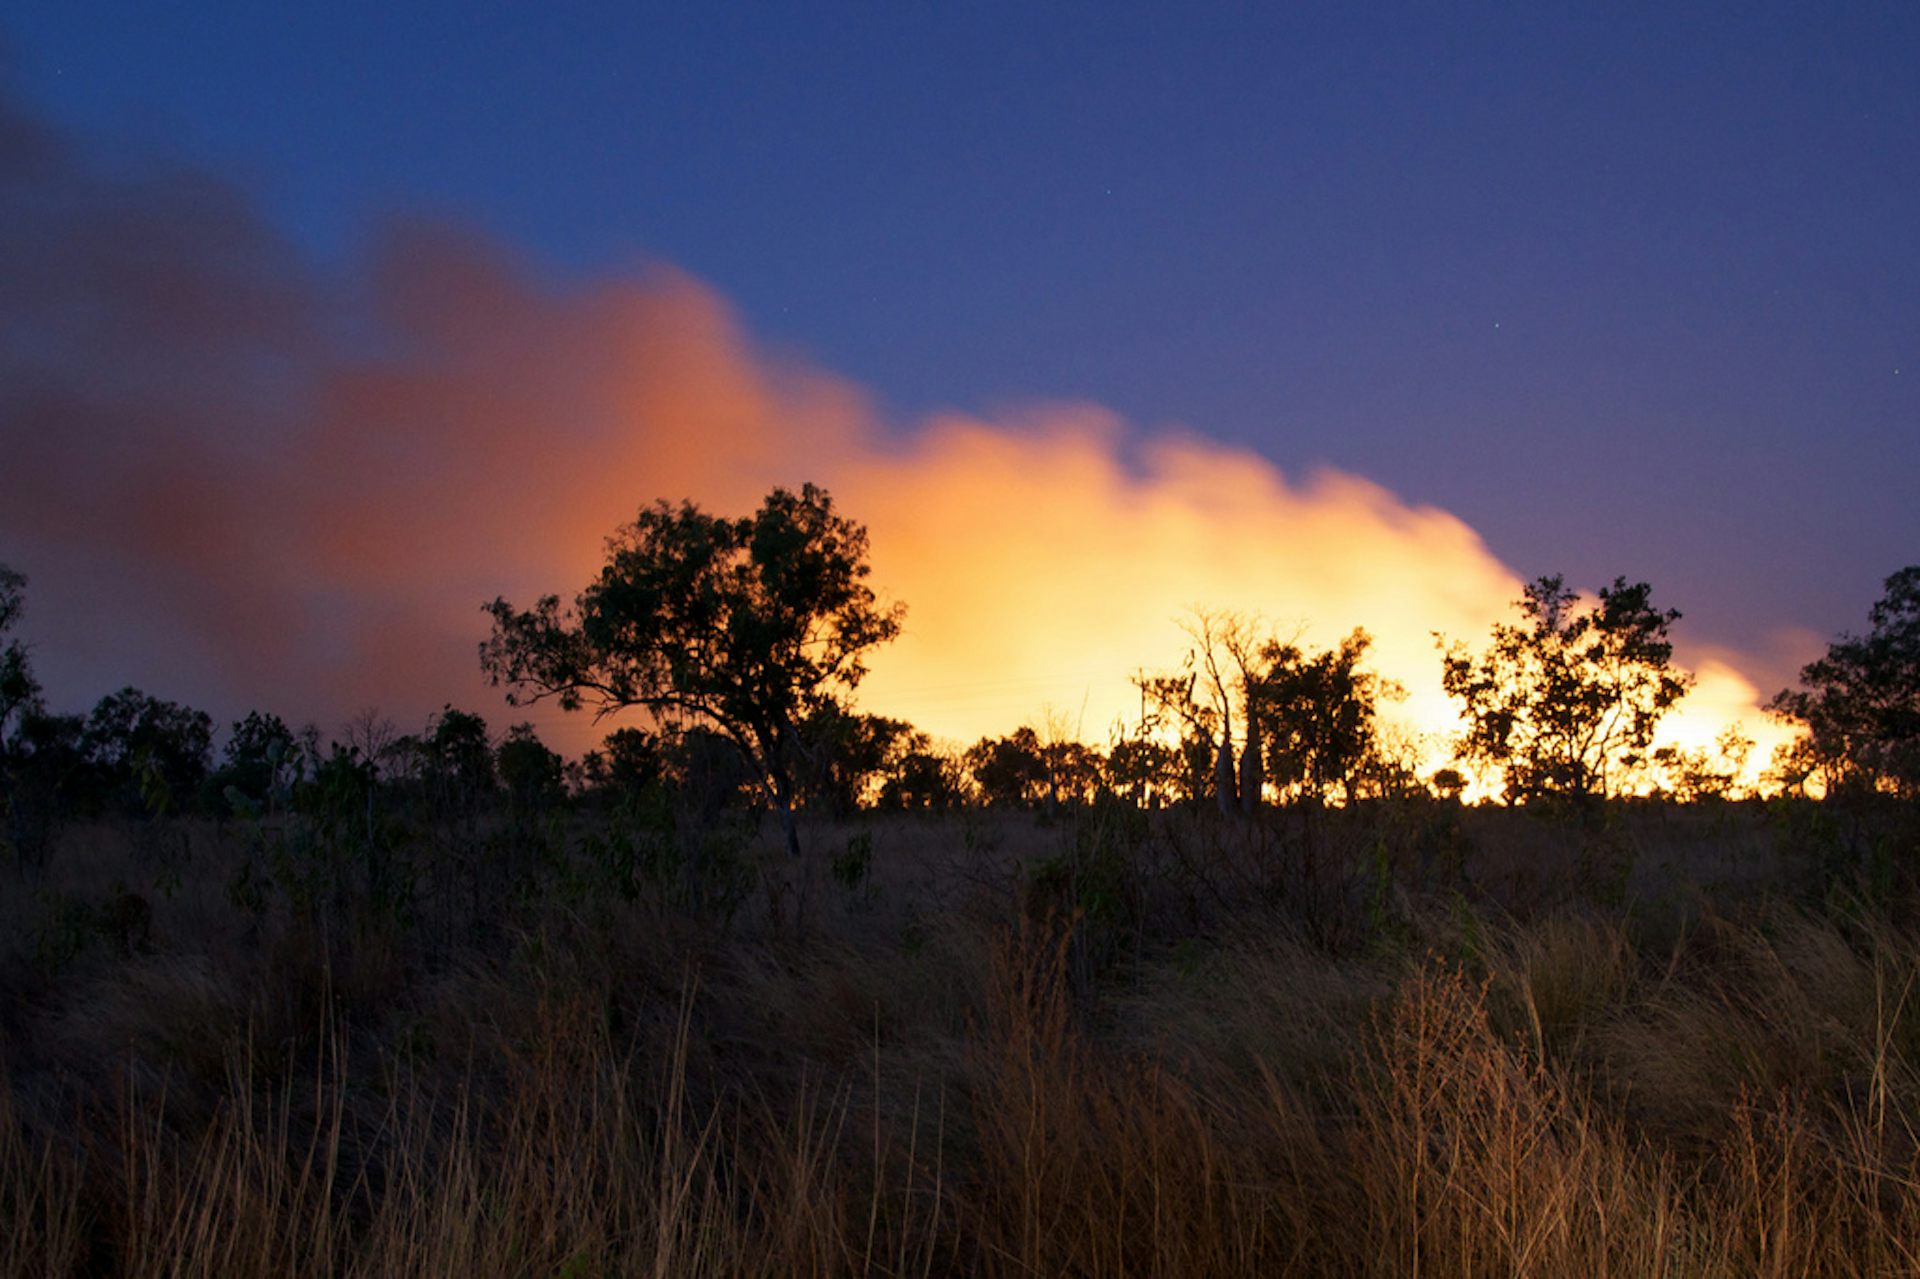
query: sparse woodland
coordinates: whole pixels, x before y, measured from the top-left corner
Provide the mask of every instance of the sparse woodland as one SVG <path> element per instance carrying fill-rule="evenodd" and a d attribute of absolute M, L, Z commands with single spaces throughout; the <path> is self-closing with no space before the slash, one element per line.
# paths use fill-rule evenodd
<path fill-rule="evenodd" d="M 1490 637 L 1453 636 L 1434 654 L 1464 718 L 1453 758 L 1434 769 L 1378 713 L 1397 691 L 1367 671 L 1365 632 L 1318 652 L 1227 613 L 1195 617 L 1187 665 L 1142 675 L 1138 730 L 1095 745 L 1040 724 L 958 749 L 855 706 L 864 657 L 898 631 L 901 612 L 867 587 L 865 533 L 811 486 L 737 520 L 660 504 L 614 539 L 605 571 L 570 603 L 490 604 L 481 665 L 515 699 L 652 712 L 580 761 L 451 706 L 411 733 L 369 713 L 326 734 L 255 712 L 220 734 L 205 714 L 129 689 L 74 717 L 48 709 L 18 629 L 31 584 L 0 569 L 0 1273 L 8 1275 L 1902 1275 L 1920 1270 L 1920 572 L 1894 573 L 1864 635 L 1843 635 L 1774 706 L 1806 732 L 1750 786 L 1739 741 L 1696 755 L 1655 750 L 1654 727 L 1687 692 L 1647 585 L 1617 581 L 1590 603 L 1543 577 Z"/>

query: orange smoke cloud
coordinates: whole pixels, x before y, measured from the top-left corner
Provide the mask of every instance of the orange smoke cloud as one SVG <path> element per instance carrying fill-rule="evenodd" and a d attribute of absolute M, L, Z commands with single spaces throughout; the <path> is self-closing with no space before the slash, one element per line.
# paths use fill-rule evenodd
<path fill-rule="evenodd" d="M 1139 710 L 1132 672 L 1177 664 L 1186 642 L 1178 621 L 1197 605 L 1260 614 L 1280 633 L 1330 645 L 1357 624 L 1373 634 L 1372 664 L 1408 692 L 1390 714 L 1434 740 L 1453 729 L 1456 711 L 1441 691 L 1434 633 L 1473 640 L 1510 612 L 1522 582 L 1454 515 L 1408 504 L 1363 478 L 1327 470 L 1293 482 L 1263 458 L 1187 435 L 1139 436 L 1108 412 L 1081 404 L 1038 407 L 998 420 L 944 413 L 906 432 L 889 432 L 858 388 L 823 372 L 762 356 L 716 293 L 671 269 L 562 297 L 532 289 L 487 247 L 417 231 L 390 246 L 376 272 L 388 319 L 406 335 L 404 361 L 332 371 L 298 474 L 331 498 L 289 497 L 312 520 L 307 575 L 379 611 L 355 648 L 359 701 L 405 705 L 403 690 L 455 687 L 468 698 L 481 599 L 579 589 L 598 568 L 602 538 L 652 498 L 689 496 L 716 510 L 746 511 L 773 485 L 820 481 L 871 531 L 875 584 L 910 607 L 902 639 L 875 657 L 861 703 L 960 742 L 1054 713 L 1096 741 Z M 1731 721 L 1768 744 L 1780 731 L 1759 713 L 1752 686 L 1721 662 L 1702 669 L 1700 688 L 1664 740 L 1705 746 Z M 577 749 L 591 743 L 590 725 L 535 712 L 545 732 Z"/>
<path fill-rule="evenodd" d="M 415 235 L 387 252 L 378 274 L 390 317 L 405 325 L 407 359 L 399 365 L 336 371 L 298 474 L 333 497 L 289 503 L 312 516 L 310 576 L 382 609 L 378 653 L 366 653 L 367 698 L 380 698 L 383 672 L 404 666 L 406 687 L 470 661 L 482 598 L 579 589 L 597 568 L 602 538 L 655 496 L 689 496 L 717 510 L 748 510 L 774 483 L 822 482 L 871 531 L 875 584 L 910 607 L 905 635 L 875 659 L 862 702 L 955 740 L 1007 730 L 1051 707 L 1096 739 L 1138 707 L 1130 673 L 1178 661 L 1184 641 L 1177 621 L 1195 605 L 1259 611 L 1286 632 L 1329 644 L 1357 624 L 1374 633 L 1376 665 L 1410 690 L 1404 713 L 1426 729 L 1448 721 L 1431 632 L 1478 633 L 1518 594 L 1519 582 L 1459 519 L 1410 506 L 1363 479 L 1329 471 L 1296 485 L 1259 457 L 1189 437 L 1134 438 L 1114 416 L 1086 405 L 1036 408 L 1003 422 L 943 414 L 904 434 L 887 432 L 860 391 L 825 374 L 760 357 L 717 295 L 670 270 L 561 299 L 530 290 L 481 247 Z"/>
<path fill-rule="evenodd" d="M 773 485 L 817 481 L 871 531 L 875 585 L 910 606 L 905 634 L 875 659 L 861 702 L 953 740 L 1006 731 L 1051 709 L 1095 741 L 1139 708 L 1130 673 L 1176 664 L 1187 642 L 1177 623 L 1195 605 L 1261 614 L 1278 632 L 1329 645 L 1358 624 L 1374 635 L 1373 665 L 1409 692 L 1397 715 L 1430 735 L 1452 727 L 1432 633 L 1476 640 L 1509 611 L 1521 583 L 1457 517 L 1408 504 L 1363 478 L 1326 470 L 1292 481 L 1261 457 L 1185 435 L 1141 435 L 1096 406 L 1045 406 L 997 419 L 941 414 L 907 431 L 888 429 L 857 385 L 756 348 L 720 296 L 671 268 L 569 291 L 536 284 L 494 246 L 435 227 L 393 231 L 353 289 L 321 289 L 232 191 L 208 182 L 138 183 L 101 180 L 50 143 L 0 159 L 0 189 L 38 191 L 9 216 L 0 272 L 33 285 L 0 302 L 7 331 L 37 333 L 41 349 L 7 351 L 0 395 L 0 534 L 32 575 L 42 652 L 89 696 L 131 679 L 232 715 L 256 705 L 328 724 L 370 704 L 411 725 L 447 700 L 510 718 L 476 669 L 484 599 L 577 591 L 599 567 L 603 537 L 656 497 L 689 497 L 717 511 L 746 511 Z M 1675 733 L 1696 743 L 1733 721 L 1767 734 L 1750 684 L 1726 663 L 1707 665 Z M 530 714 L 550 739 L 578 751 L 600 730 L 541 707 Z"/>
<path fill-rule="evenodd" d="M 1375 634 L 1375 665 L 1411 690 L 1406 709 L 1417 721 L 1431 721 L 1438 689 L 1432 629 L 1480 629 L 1517 590 L 1517 579 L 1487 553 L 1471 530 L 1443 512 L 1410 508 L 1366 480 L 1329 471 L 1295 487 L 1262 458 L 1191 439 L 1159 438 L 1143 442 L 1137 466 L 1122 464 L 1120 424 L 1092 410 L 1060 410 L 1011 427 L 951 419 L 933 422 L 906 456 L 855 464 L 844 489 L 873 527 L 876 571 L 915 605 L 898 649 L 876 661 L 870 696 L 877 704 L 898 705 L 915 721 L 962 738 L 1001 729 L 1050 705 L 1095 738 L 1139 709 L 1130 672 L 1177 663 L 1185 642 L 1177 622 L 1196 605 L 1261 613 L 1283 632 L 1330 644 L 1356 624 Z"/>

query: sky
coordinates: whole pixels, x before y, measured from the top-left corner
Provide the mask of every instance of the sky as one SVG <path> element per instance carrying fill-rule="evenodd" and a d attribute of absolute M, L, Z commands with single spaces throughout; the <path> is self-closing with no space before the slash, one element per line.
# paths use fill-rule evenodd
<path fill-rule="evenodd" d="M 31 631 L 54 698 L 77 704 L 127 680 L 234 713 L 279 694 L 306 716 L 360 698 L 407 710 L 475 696 L 467 599 L 578 588 L 613 522 L 663 494 L 744 509 L 770 483 L 821 477 L 874 533 L 876 579 L 909 602 L 912 647 L 874 689 L 962 734 L 1046 696 L 1084 720 L 1094 691 L 1186 602 L 1255 609 L 1329 639 L 1364 622 L 1398 670 L 1431 661 L 1431 630 L 1473 634 L 1526 578 L 1559 571 L 1584 588 L 1627 575 L 1682 612 L 1683 654 L 1751 684 L 1722 700 L 1763 700 L 1837 631 L 1860 628 L 1882 579 L 1920 553 L 1920 10 L 1909 4 L 1675 6 L 828 5 L 27 3 L 0 16 L 0 328 L 1 558 L 31 573 Z M 1011 619 L 1070 615 L 1044 644 L 998 651 Z"/>

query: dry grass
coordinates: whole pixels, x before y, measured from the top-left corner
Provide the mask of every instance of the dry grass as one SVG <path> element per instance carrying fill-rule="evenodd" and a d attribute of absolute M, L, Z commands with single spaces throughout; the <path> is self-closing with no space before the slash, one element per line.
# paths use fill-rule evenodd
<path fill-rule="evenodd" d="M 1113 875 L 1070 831 L 1023 828 L 984 853 L 940 831 L 924 864 L 899 851 L 878 892 L 857 899 L 823 883 L 806 929 L 748 916 L 726 931 L 644 901 L 593 911 L 536 902 L 498 942 L 428 964 L 402 931 L 369 927 L 325 937 L 280 918 L 256 937 L 209 922 L 193 944 L 160 902 L 155 954 L 86 949 L 54 971 L 21 939 L 6 953 L 0 1111 L 0 1274 L 275 1275 L 1579 1275 L 1896 1275 L 1920 1271 L 1920 946 L 1898 906 L 1809 906 L 1751 896 L 1675 913 L 1545 894 L 1528 906 L 1403 886 L 1394 913 L 1356 889 L 1339 948 L 1313 938 L 1338 890 L 1300 916 L 1280 892 L 1208 913 L 1049 914 L 1022 885 L 1022 861 L 1072 854 L 1074 873 Z M 1122 850 L 1140 876 L 1125 903 L 1192 889 L 1202 836 L 1188 830 L 1176 856 L 1145 842 Z M 1249 848 L 1236 843 L 1220 864 L 1246 883 Z M 184 895 L 196 921 L 209 912 L 205 888 Z M 901 823 L 883 836 L 899 850 L 917 829 Z"/>

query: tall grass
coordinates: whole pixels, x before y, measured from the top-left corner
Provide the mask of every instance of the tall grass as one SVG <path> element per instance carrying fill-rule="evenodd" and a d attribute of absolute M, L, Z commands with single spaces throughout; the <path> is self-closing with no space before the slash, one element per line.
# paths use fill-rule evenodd
<path fill-rule="evenodd" d="M 967 891 L 897 918 L 857 903 L 800 936 L 746 929 L 706 947 L 698 924 L 631 907 L 590 922 L 568 907 L 530 913 L 510 944 L 426 972 L 372 931 L 353 943 L 281 933 L 274 961 L 239 979 L 170 956 L 100 955 L 63 975 L 29 980 L 16 953 L 9 989 L 33 995 L 7 1021 L 14 1074 L 0 1079 L 0 1275 L 1424 1275 L 1895 1275 L 1920 1270 L 1920 944 L 1895 908 L 1752 900 L 1674 920 L 1572 901 L 1520 912 L 1433 894 L 1343 951 L 1309 939 L 1285 911 L 1254 903 L 1197 931 L 1153 937 L 1089 968 L 1085 917 L 1026 908 L 1018 891 Z"/>

